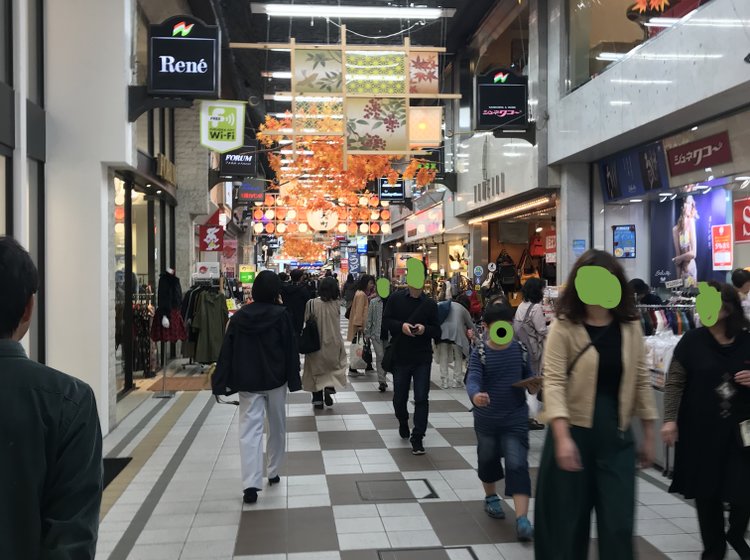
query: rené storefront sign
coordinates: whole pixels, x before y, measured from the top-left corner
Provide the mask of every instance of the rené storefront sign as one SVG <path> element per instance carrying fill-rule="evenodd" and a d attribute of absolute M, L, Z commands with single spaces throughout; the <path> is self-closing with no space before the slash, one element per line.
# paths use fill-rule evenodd
<path fill-rule="evenodd" d="M 152 95 L 187 98 L 216 99 L 219 95 L 220 73 L 220 32 L 218 27 L 210 26 L 195 18 L 188 16 L 174 16 L 159 24 L 150 26 L 149 35 L 149 55 L 148 92 Z"/>

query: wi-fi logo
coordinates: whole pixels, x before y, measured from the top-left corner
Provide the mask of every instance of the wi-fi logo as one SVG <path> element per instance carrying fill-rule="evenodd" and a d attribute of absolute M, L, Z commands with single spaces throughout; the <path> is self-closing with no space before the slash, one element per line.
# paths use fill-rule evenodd
<path fill-rule="evenodd" d="M 234 126 L 236 122 L 236 116 L 234 112 L 231 112 L 225 116 L 223 120 L 228 124 L 232 126 Z"/>

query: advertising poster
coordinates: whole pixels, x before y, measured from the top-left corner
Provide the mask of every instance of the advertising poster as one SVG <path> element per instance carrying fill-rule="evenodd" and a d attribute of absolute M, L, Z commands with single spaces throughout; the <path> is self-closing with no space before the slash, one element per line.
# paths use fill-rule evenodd
<path fill-rule="evenodd" d="M 717 225 L 712 226 L 712 256 L 713 270 L 726 271 L 732 270 L 733 266 L 733 256 L 732 225 L 727 224 Z"/>
<path fill-rule="evenodd" d="M 209 225 L 200 226 L 200 251 L 205 252 L 218 252 L 223 250 L 224 236 L 224 230 L 222 226 Z"/>
<path fill-rule="evenodd" d="M 238 240 L 234 239 L 224 239 L 221 260 L 222 271 L 228 276 L 236 276 L 238 259 Z"/>
<path fill-rule="evenodd" d="M 616 258 L 636 258 L 636 230 L 635 225 L 618 225 L 612 226 L 613 230 L 613 253 Z"/>
<path fill-rule="evenodd" d="M 605 201 L 611 201 L 641 195 L 647 192 L 669 188 L 667 164 L 662 143 L 653 143 L 630 150 L 616 154 L 600 162 L 599 166 L 601 183 Z"/>
<path fill-rule="evenodd" d="M 650 284 L 655 287 L 674 280 L 683 280 L 685 286 L 696 286 L 699 281 L 724 280 L 724 273 L 713 269 L 713 255 L 712 226 L 725 224 L 727 220 L 726 192 L 722 189 L 715 189 L 706 194 L 699 192 L 671 201 L 651 205 L 651 273 Z"/>

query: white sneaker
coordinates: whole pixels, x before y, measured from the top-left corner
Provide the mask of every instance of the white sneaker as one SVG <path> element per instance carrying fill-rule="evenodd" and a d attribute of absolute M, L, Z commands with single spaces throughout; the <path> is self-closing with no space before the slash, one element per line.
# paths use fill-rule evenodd
<path fill-rule="evenodd" d="M 447 379 L 442 379 L 441 384 L 441 388 L 444 389 L 448 389 L 449 387 L 449 385 Z"/>
<path fill-rule="evenodd" d="M 454 380 L 453 383 L 452 387 L 460 389 L 465 387 L 463 382 L 460 380 Z"/>

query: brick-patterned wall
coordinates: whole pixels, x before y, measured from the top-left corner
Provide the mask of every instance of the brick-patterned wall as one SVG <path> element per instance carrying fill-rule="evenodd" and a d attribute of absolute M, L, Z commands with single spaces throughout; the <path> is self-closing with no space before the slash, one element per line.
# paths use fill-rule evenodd
<path fill-rule="evenodd" d="M 194 220 L 196 216 L 206 215 L 209 210 L 209 199 L 207 186 L 209 163 L 209 151 L 200 144 L 199 107 L 188 109 L 176 109 L 175 114 L 176 144 L 175 162 L 177 169 L 178 184 L 177 195 L 178 204 L 175 217 L 176 239 L 176 271 L 185 291 L 189 286 L 195 258 L 194 237 Z"/>

